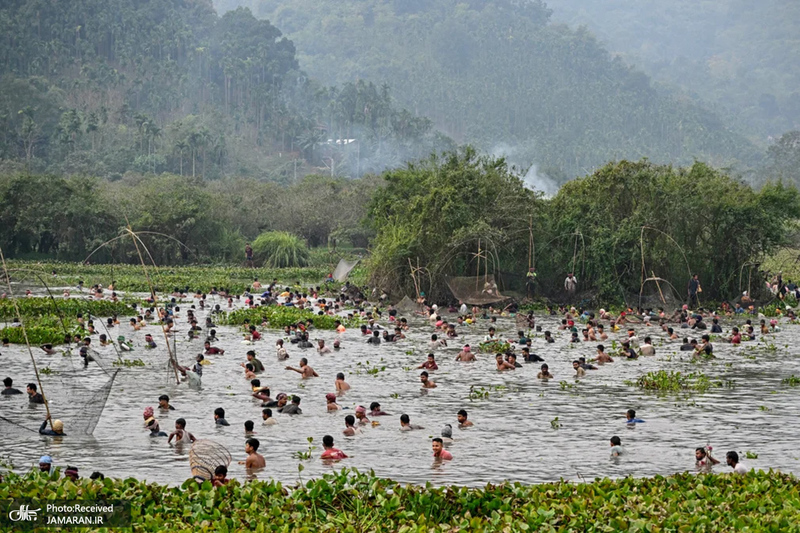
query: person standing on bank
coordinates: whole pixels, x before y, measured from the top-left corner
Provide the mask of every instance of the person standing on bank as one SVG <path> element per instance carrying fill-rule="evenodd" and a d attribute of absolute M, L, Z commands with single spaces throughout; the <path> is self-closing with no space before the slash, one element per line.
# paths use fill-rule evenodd
<path fill-rule="evenodd" d="M 688 304 L 691 309 L 695 309 L 698 304 L 698 293 L 702 292 L 702 288 L 701 288 L 698 275 L 695 273 L 689 281 L 687 289 L 688 295 Z"/>
<path fill-rule="evenodd" d="M 574 297 L 577 287 L 578 280 L 571 271 L 567 276 L 564 282 L 564 287 L 569 297 L 570 298 Z"/>

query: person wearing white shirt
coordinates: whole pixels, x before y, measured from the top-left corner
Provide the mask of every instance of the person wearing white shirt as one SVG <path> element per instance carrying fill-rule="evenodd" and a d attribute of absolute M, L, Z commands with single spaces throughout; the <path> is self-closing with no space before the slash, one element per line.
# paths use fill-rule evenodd
<path fill-rule="evenodd" d="M 726 463 L 733 468 L 733 473 L 743 475 L 748 473 L 749 469 L 743 463 L 739 462 L 739 457 L 737 452 L 733 451 L 729 451 L 726 455 Z"/>

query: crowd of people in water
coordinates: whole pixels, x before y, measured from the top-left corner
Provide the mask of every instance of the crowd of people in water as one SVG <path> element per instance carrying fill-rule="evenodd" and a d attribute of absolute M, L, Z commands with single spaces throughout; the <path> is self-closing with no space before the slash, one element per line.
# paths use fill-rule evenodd
<path fill-rule="evenodd" d="M 462 302 L 440 307 L 421 294 L 413 309 L 401 311 L 385 303 L 383 294 L 371 305 L 362 290 L 348 283 L 333 294 L 326 286 L 305 288 L 281 286 L 276 280 L 264 286 L 255 278 L 251 289 L 235 296 L 223 288 L 213 288 L 207 292 L 176 288 L 162 307 L 149 298 L 127 325 L 133 334 L 150 325 L 168 336 L 186 334 L 190 340 L 203 338 L 201 351 L 189 367 L 170 358 L 176 372 L 195 385 L 200 383 L 209 358 L 222 357 L 226 352 L 216 335 L 215 319 L 230 309 L 277 305 L 309 310 L 316 316 L 336 316 L 336 338 L 330 346 L 321 338 L 313 345 L 308 336 L 315 329 L 313 317 L 288 326 L 274 348 L 279 363 L 289 359 L 287 347 L 294 347 L 323 356 L 341 351 L 343 342 L 363 342 L 374 346 L 401 341 L 412 326 L 430 332 L 429 355 L 416 366 L 421 389 L 433 389 L 438 386 L 432 376 L 439 368 L 436 351 L 454 344 L 460 348 L 453 360 L 457 363 L 473 363 L 486 354 L 494 358 L 497 372 L 514 372 L 526 363 L 541 363 L 536 379 L 549 380 L 563 373 L 579 379 L 616 359 L 636 359 L 657 354 L 650 332 L 661 331 L 660 336 L 680 344 L 680 349 L 699 359 L 714 358 L 714 342 L 738 344 L 780 331 L 779 319 L 766 319 L 751 305 L 724 305 L 715 310 L 696 306 L 699 284 L 689 283 L 689 302 L 676 310 L 629 308 L 616 313 L 564 306 L 546 308 L 543 313 L 556 319 L 559 337 L 566 336 L 569 343 L 590 343 L 595 357 L 577 357 L 568 368 L 552 370 L 535 349 L 533 341 L 550 344 L 556 342 L 552 331 L 541 329 L 533 312 L 520 312 L 515 303 L 505 308 L 470 306 Z M 266 370 L 255 349 L 248 351 L 240 366 L 254 398 L 261 402 L 261 425 L 276 425 L 276 414 L 302 417 L 301 397 L 295 394 L 273 393 L 259 376 Z M 147 406 L 143 409 L 143 428 L 153 438 L 165 438 L 168 444 L 191 446 L 197 439 L 188 429 L 185 418 L 177 418 L 169 434 L 161 428 L 155 413 L 175 411 L 167 394 L 157 397 L 157 407 Z M 360 405 L 344 417 L 343 437 L 354 437 L 390 418 L 377 399 L 368 405 Z M 455 458 L 448 449 L 453 442 L 453 427 L 467 430 L 475 425 L 466 409 L 460 409 L 430 442 L 433 461 L 449 461 Z M 85 334 L 64 339 L 68 350 L 74 347 L 86 366 L 93 361 L 95 336 L 101 346 L 112 344 L 109 333 L 100 333 L 94 322 L 79 315 L 77 319 Z M 245 456 L 240 462 L 249 472 L 266 468 L 266 460 L 258 451 L 261 443 L 255 436 L 255 420 L 244 421 Z M 25 393 L 15 387 L 12 377 L 5 377 L 2 397 L 26 394 L 31 405 L 47 402 L 34 382 L 27 383 Z M 342 410 L 337 400 L 352 388 L 340 371 L 334 381 L 335 391 L 325 395 L 326 411 Z M 69 427 L 47 415 L 39 428 L 39 434 L 52 438 L 69 438 Z M 241 341 L 254 346 L 264 342 L 260 331 L 270 326 L 266 320 L 258 324 L 243 323 Z M 321 460 L 334 462 L 349 458 L 336 444 L 333 435 L 324 435 Z M 710 445 L 695 449 L 696 471 L 709 473 L 719 461 L 712 457 Z M 477 327 L 480 322 L 487 330 L 478 347 L 459 343 L 460 330 Z M 320 377 L 304 356 L 297 366 L 286 365 L 284 370 L 298 373 L 303 380 Z M 514 338 L 498 334 L 497 316 L 514 316 L 517 328 Z M 735 451 L 726 453 L 726 463 L 736 474 L 749 471 Z M 118 298 L 112 284 L 107 291 L 97 284 L 90 289 L 90 298 Z M 398 429 L 403 432 L 424 429 L 401 412 Z M 211 481 L 216 485 L 227 483 L 227 465 L 216 465 Z M 611 457 L 626 455 L 620 436 L 610 437 Z M 218 407 L 212 412 L 215 425 L 229 426 L 224 408 Z M 630 426 L 645 423 L 632 408 L 626 411 L 624 423 Z M 42 456 L 38 468 L 44 472 L 54 473 L 52 456 Z M 116 344 L 122 352 L 133 350 L 132 342 L 120 334 Z M 158 349 L 158 343 L 152 334 L 144 334 L 144 349 Z M 778 309 L 790 323 L 797 321 L 793 308 Z M 102 329 L 122 328 L 117 317 L 108 318 Z M 356 335 L 345 336 L 346 324 L 360 323 Z M 79 478 L 78 469 L 68 465 L 64 474 L 74 480 Z M 720 321 L 737 322 L 726 334 Z M 57 353 L 51 344 L 39 347 L 47 354 Z M 209 304 L 209 295 L 222 299 L 222 304 Z M 185 307 L 186 317 L 181 319 L 181 306 Z M 17 319 L 9 327 L 22 327 Z M 176 327 L 182 321 L 189 329 Z M 92 479 L 104 477 L 96 471 Z"/>

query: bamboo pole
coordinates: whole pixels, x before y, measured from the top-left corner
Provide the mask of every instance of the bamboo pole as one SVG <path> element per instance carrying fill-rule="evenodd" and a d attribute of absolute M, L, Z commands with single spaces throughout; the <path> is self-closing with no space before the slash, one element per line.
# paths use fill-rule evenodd
<path fill-rule="evenodd" d="M 651 270 L 651 275 L 654 279 L 659 292 L 660 297 L 662 304 L 666 305 L 666 302 L 662 291 L 657 277 L 655 275 L 654 271 Z"/>
<path fill-rule="evenodd" d="M 156 308 L 157 313 L 160 311 L 156 297 L 154 286 L 148 272 L 140 249 L 138 236 L 134 233 L 126 216 L 126 222 L 128 222 L 127 230 L 133 238 L 134 244 L 142 266 L 150 291 L 152 299 Z M 176 381 L 176 384 L 180 384 L 180 380 L 177 369 L 177 360 L 170 347 L 169 340 L 167 333 L 162 325 L 162 333 L 163 333 L 167 349 L 173 368 Z"/>
<path fill-rule="evenodd" d="M 43 387 L 38 369 L 27 334 L 27 330 L 25 324 L 22 320 L 22 316 L 20 312 L 18 304 L 14 296 L 9 273 L 7 267 L 5 258 L 1 246 L 0 249 L 0 260 L 2 260 L 2 265 L 9 291 L 15 310 L 20 321 L 23 334 L 30 358 L 34 369 L 39 391 L 43 398 L 48 418 L 52 429 L 53 424 L 49 407 L 49 402 L 45 396 Z"/>

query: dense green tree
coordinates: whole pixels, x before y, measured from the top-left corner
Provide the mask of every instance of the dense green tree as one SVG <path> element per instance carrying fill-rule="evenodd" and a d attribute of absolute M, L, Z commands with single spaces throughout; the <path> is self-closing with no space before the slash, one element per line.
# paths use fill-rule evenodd
<path fill-rule="evenodd" d="M 661 291 L 678 299 L 685 298 L 688 279 L 694 273 L 700 274 L 705 298 L 730 298 L 740 294 L 739 278 L 743 265 L 759 262 L 788 241 L 790 223 L 800 215 L 800 196 L 795 188 L 776 184 L 765 185 L 759 192 L 702 162 L 683 169 L 657 165 L 647 161 L 611 163 L 587 177 L 568 182 L 552 200 L 536 199 L 502 160 L 479 158 L 469 151 L 462 155 L 451 154 L 384 174 L 386 186 L 377 191 L 368 215 L 377 232 L 371 262 L 374 283 L 399 294 L 415 294 L 410 271 L 418 265 L 427 269 L 419 275 L 423 289 L 438 297 L 446 296 L 443 275 L 476 275 L 479 240 L 489 273 L 515 273 L 523 279 L 531 252 L 537 270 L 540 293 L 562 300 L 564 275 L 575 271 L 583 292 L 604 302 L 626 300 L 635 305 L 640 291 L 650 296 L 659 290 L 653 282 L 642 282 L 655 276 L 661 279 Z M 531 233 L 535 245 L 529 248 Z"/>
<path fill-rule="evenodd" d="M 474 149 L 468 148 L 461 153 L 447 153 L 384 174 L 385 186 L 377 190 L 369 209 L 368 220 L 376 232 L 371 265 L 373 284 L 399 295 L 416 293 L 412 277 L 412 266 L 426 269 L 417 276 L 421 288 L 434 297 L 448 297 L 443 281 L 446 275 L 476 275 L 481 261 L 484 265 L 479 271 L 493 273 L 515 261 L 514 256 L 527 258 L 529 216 L 537 213 L 538 202 L 533 192 L 524 188 L 522 182 L 504 160 L 478 156 Z M 525 250 L 514 246 L 524 240 Z"/>
<path fill-rule="evenodd" d="M 83 173 L 117 179 L 129 171 L 176 174 L 215 179 L 227 176 L 253 175 L 285 182 L 284 157 L 304 158 L 321 172 L 352 177 L 421 156 L 448 143 L 433 132 L 432 122 L 398 110 L 387 89 L 359 79 L 340 88 L 326 88 L 299 71 L 293 43 L 268 21 L 256 19 L 247 9 L 235 9 L 218 18 L 209 0 L 144 2 L 81 0 L 54 3 L 41 0 L 7 2 L 0 6 L 0 27 L 7 38 L 0 41 L 0 157 L 25 161 L 29 170 L 55 173 Z M 312 137 L 315 141 L 309 145 L 300 141 Z"/>

